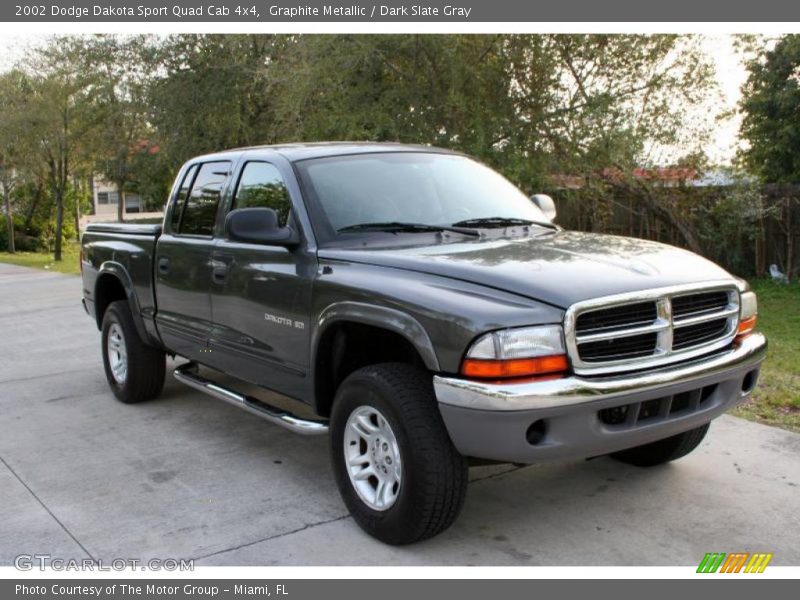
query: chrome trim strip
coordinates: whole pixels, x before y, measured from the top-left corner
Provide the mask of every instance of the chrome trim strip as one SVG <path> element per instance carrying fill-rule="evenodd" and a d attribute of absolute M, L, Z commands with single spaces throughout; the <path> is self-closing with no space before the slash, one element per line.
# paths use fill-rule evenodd
<path fill-rule="evenodd" d="M 617 338 L 620 337 L 628 337 L 643 334 L 662 331 L 669 328 L 670 324 L 668 320 L 662 318 L 658 318 L 648 325 L 616 330 L 602 333 L 577 335 L 576 340 L 578 344 Z"/>
<path fill-rule="evenodd" d="M 579 375 L 596 375 L 654 368 L 691 359 L 725 347 L 733 341 L 737 329 L 740 310 L 740 296 L 735 281 L 719 280 L 703 283 L 664 287 L 597 298 L 576 303 L 567 309 L 564 321 L 565 344 L 575 373 Z M 649 301 L 655 302 L 657 306 L 657 318 L 652 325 L 665 320 L 669 326 L 659 330 L 657 341 L 652 354 L 638 358 L 626 358 L 611 360 L 585 361 L 580 358 L 579 344 L 588 342 L 589 335 L 581 336 L 576 333 L 577 317 L 586 312 L 628 304 Z M 671 298 L 712 291 L 726 291 L 729 295 L 729 305 L 725 310 L 696 317 L 673 319 Z M 724 335 L 706 343 L 691 346 L 686 349 L 673 350 L 674 329 L 722 317 L 721 312 L 728 312 L 729 323 Z M 605 339 L 621 338 L 640 333 L 641 327 L 633 327 L 626 330 L 618 330 Z"/>
<path fill-rule="evenodd" d="M 678 328 L 705 322 L 712 321 L 733 316 L 738 316 L 739 312 L 739 307 L 730 303 L 726 309 L 712 313 L 706 313 L 691 317 L 686 317 L 678 318 L 673 320 L 673 327 Z"/>
<path fill-rule="evenodd" d="M 753 333 L 728 352 L 655 371 L 610 377 L 583 378 L 578 376 L 523 383 L 489 383 L 439 376 L 434 376 L 434 387 L 437 399 L 442 404 L 481 410 L 502 411 L 513 411 L 573 406 L 595 401 L 624 397 L 631 394 L 702 379 L 717 378 L 721 381 L 727 376 L 736 376 L 757 367 L 766 358 L 767 344 L 766 338 L 761 333 Z"/>
<path fill-rule="evenodd" d="M 289 412 L 270 405 L 255 398 L 242 394 L 218 384 L 199 375 L 197 371 L 197 364 L 189 362 L 176 368 L 173 372 L 173 376 L 182 383 L 192 388 L 245 410 L 281 427 L 302 435 L 322 435 L 327 434 L 329 429 L 327 421 L 323 421 L 302 418 Z"/>

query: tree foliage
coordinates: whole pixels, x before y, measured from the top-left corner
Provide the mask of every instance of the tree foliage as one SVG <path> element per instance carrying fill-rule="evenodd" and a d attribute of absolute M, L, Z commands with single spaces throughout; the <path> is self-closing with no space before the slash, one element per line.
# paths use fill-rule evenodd
<path fill-rule="evenodd" d="M 800 35 L 787 35 L 779 40 L 773 49 L 758 55 L 748 63 L 749 76 L 745 85 L 741 108 L 744 114 L 741 130 L 742 138 L 748 142 L 748 146 L 742 153 L 745 164 L 752 172 L 768 182 L 777 183 L 800 183 L 800 122 L 797 117 L 800 112 Z"/>
<path fill-rule="evenodd" d="M 20 109 L 12 111 L 25 125 L 19 134 L 9 134 L 0 122 L 0 150 L 12 142 L 31 157 L 16 200 L 30 228 L 42 207 L 53 206 L 57 254 L 71 187 L 76 189 L 76 210 L 86 180 L 95 174 L 115 183 L 121 193 L 134 188 L 154 205 L 162 204 L 175 169 L 191 156 L 231 147 L 294 141 L 343 140 L 399 141 L 444 146 L 480 157 L 529 190 L 546 190 L 552 175 L 565 175 L 590 180 L 610 168 L 622 169 L 682 158 L 658 155 L 658 149 L 679 147 L 693 157 L 708 133 L 708 124 L 688 122 L 687 115 L 706 98 L 713 85 L 709 61 L 693 36 L 653 35 L 190 35 L 168 36 L 74 36 L 55 38 L 20 67 L 31 88 Z M 14 85 L 2 79 L 0 92 Z"/>
<path fill-rule="evenodd" d="M 644 149 L 655 144 L 668 145 L 683 141 L 685 113 L 699 102 L 713 83 L 708 63 L 693 39 L 674 36 L 555 35 L 471 36 L 349 36 L 309 36 L 297 39 L 287 70 L 292 78 L 277 78 L 281 130 L 291 139 L 365 139 L 428 143 L 465 151 L 502 168 L 519 182 L 531 186 L 541 185 L 549 173 L 586 174 L 618 163 L 633 164 L 647 159 Z M 693 127 L 695 144 L 686 146 L 695 151 L 703 136 Z"/>

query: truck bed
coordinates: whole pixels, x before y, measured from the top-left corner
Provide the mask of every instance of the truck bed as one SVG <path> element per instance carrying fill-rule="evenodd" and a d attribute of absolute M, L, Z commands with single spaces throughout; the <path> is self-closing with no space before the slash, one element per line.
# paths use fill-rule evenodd
<path fill-rule="evenodd" d="M 156 331 L 154 320 L 156 304 L 154 289 L 154 265 L 157 241 L 162 231 L 162 225 L 150 223 L 94 223 L 87 226 L 82 235 L 81 242 L 83 254 L 82 263 L 84 303 L 88 312 L 93 315 L 97 315 L 95 306 L 98 301 L 103 305 L 103 298 L 97 298 L 95 292 L 98 279 L 105 274 L 116 277 L 134 292 L 130 298 L 134 317 L 141 326 L 140 336 L 155 346 L 160 343 Z"/>

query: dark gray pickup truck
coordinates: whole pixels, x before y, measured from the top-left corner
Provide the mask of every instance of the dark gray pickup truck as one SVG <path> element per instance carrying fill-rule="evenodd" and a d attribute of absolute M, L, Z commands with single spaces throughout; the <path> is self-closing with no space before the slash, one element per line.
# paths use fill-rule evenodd
<path fill-rule="evenodd" d="M 247 148 L 198 157 L 180 169 L 161 225 L 89 225 L 82 237 L 83 304 L 102 332 L 102 354 L 108 382 L 120 401 L 134 403 L 158 396 L 163 386 L 167 353 L 187 360 L 173 372 L 179 381 L 301 434 L 329 434 L 333 467 L 344 502 L 363 529 L 387 543 L 404 544 L 436 535 L 454 522 L 464 502 L 468 464 L 490 461 L 522 463 L 607 455 L 644 468 L 682 457 L 699 445 L 712 421 L 752 393 L 767 349 L 765 337 L 755 331 L 756 298 L 745 282 L 687 251 L 643 240 L 566 231 L 553 224 L 554 205 L 546 195 L 529 198 L 496 172 L 463 155 L 432 148 L 390 144 L 331 143 Z M 239 390 L 247 383 L 310 406 L 317 417 L 311 419 Z M 243 385 L 220 382 L 219 372 Z"/>

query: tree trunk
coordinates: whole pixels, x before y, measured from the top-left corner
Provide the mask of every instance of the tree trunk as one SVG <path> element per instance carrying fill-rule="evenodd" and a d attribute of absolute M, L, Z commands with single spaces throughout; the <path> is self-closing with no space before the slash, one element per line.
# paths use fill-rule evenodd
<path fill-rule="evenodd" d="M 58 189 L 55 191 L 56 201 L 56 225 L 55 240 L 54 261 L 62 261 L 62 246 L 64 207 L 63 190 Z"/>
<path fill-rule="evenodd" d="M 80 243 L 80 219 L 81 215 L 80 210 L 80 201 L 76 199 L 75 216 L 75 223 L 76 241 Z"/>
<path fill-rule="evenodd" d="M 95 181 L 94 174 L 90 173 L 88 177 L 88 186 L 92 204 L 91 214 L 95 215 L 97 211 L 96 200 L 95 185 Z"/>
<path fill-rule="evenodd" d="M 627 189 L 632 193 L 638 195 L 644 203 L 650 213 L 657 219 L 673 227 L 681 237 L 688 249 L 697 254 L 702 254 L 702 247 L 690 224 L 680 217 L 673 203 L 657 196 L 643 184 L 636 182 L 632 183 L 615 184 L 618 188 Z M 659 231 L 658 223 L 656 223 L 656 236 Z"/>
<path fill-rule="evenodd" d="M 83 191 L 82 185 L 79 187 L 76 182 L 75 187 L 77 188 L 77 192 L 75 200 L 74 227 L 75 227 L 76 242 L 80 242 L 80 216 L 81 218 L 80 207 L 81 198 Z"/>
<path fill-rule="evenodd" d="M 790 279 L 793 275 L 794 265 L 794 248 L 792 222 L 792 209 L 791 198 L 787 197 L 785 200 L 785 208 L 786 214 L 785 218 L 786 226 L 786 274 Z"/>
<path fill-rule="evenodd" d="M 124 222 L 125 204 L 125 199 L 124 184 L 117 182 L 118 197 L 117 218 L 119 222 Z"/>
<path fill-rule="evenodd" d="M 29 235 L 33 221 L 38 204 L 42 197 L 44 184 L 38 182 L 35 187 L 31 202 L 26 214 L 24 228 L 25 233 Z"/>
<path fill-rule="evenodd" d="M 756 277 L 762 278 L 765 273 L 765 265 L 764 256 L 766 244 L 765 243 L 765 225 L 763 213 L 763 204 L 759 205 L 756 229 L 754 237 L 754 261 L 755 259 L 754 270 Z"/>
<path fill-rule="evenodd" d="M 14 229 L 13 222 L 13 216 L 10 201 L 10 193 L 5 185 L 3 190 L 6 213 L 8 237 L 8 252 L 15 253 Z"/>

